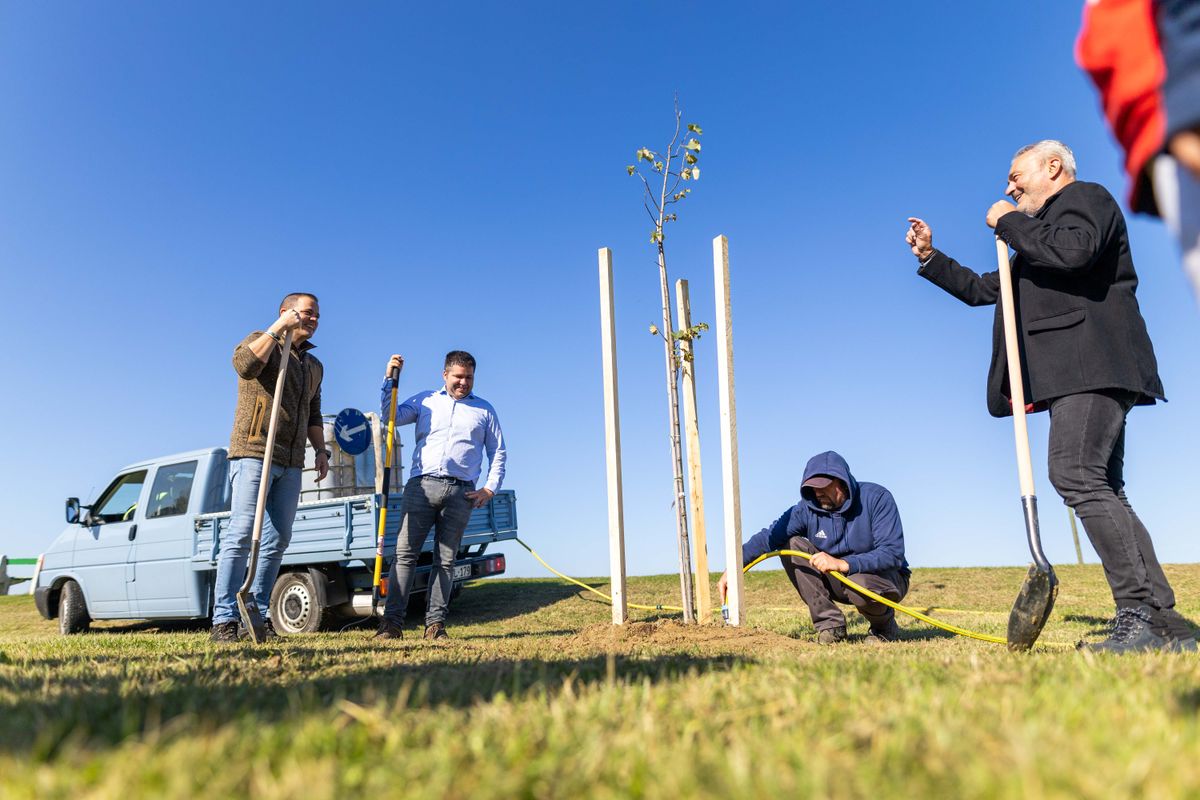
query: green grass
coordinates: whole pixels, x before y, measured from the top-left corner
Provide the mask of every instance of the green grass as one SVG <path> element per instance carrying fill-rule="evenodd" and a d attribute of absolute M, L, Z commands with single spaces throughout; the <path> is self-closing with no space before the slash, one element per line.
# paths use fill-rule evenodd
<path fill-rule="evenodd" d="M 213 646 L 204 630 L 164 630 L 144 624 L 105 624 L 86 636 L 64 637 L 37 615 L 29 598 L 0 598 L 0 797 L 372 797 L 931 797 L 1200 797 L 1200 659 L 1195 654 L 1094 657 L 1056 646 L 1102 635 L 1111 604 L 1098 566 L 1059 568 L 1063 589 L 1043 639 L 1049 646 L 1021 656 L 999 646 L 953 637 L 904 618 L 904 641 L 883 647 L 866 644 L 862 619 L 849 612 L 851 641 L 831 648 L 815 646 L 807 615 L 781 572 L 754 571 L 747 579 L 749 626 L 684 628 L 669 615 L 634 613 L 634 624 L 613 629 L 606 605 L 554 580 L 494 580 L 467 589 L 453 608 L 448 644 L 423 643 L 415 619 L 404 642 L 374 644 L 363 629 L 286 639 L 278 647 Z M 1017 569 L 918 569 L 907 604 L 956 610 L 936 614 L 965 627 L 1001 636 L 1024 571 Z M 1168 567 L 1183 613 L 1200 619 L 1200 565 Z M 637 602 L 676 603 L 677 576 L 631 579 L 628 595 Z"/>

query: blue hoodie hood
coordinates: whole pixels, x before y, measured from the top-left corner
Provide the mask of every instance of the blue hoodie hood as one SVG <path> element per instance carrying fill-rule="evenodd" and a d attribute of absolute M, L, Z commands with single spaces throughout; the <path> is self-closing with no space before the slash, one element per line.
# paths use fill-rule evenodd
<path fill-rule="evenodd" d="M 858 483 L 854 478 L 845 459 L 835 451 L 826 451 L 811 458 L 807 463 L 803 476 L 802 483 L 815 476 L 823 475 L 839 479 L 847 486 L 848 498 L 840 508 L 830 511 L 824 510 L 816 500 L 813 489 L 801 486 L 801 496 L 813 511 L 820 514 L 843 513 L 852 508 L 859 493 Z"/>
<path fill-rule="evenodd" d="M 765 553 L 786 548 L 790 539 L 796 536 L 806 538 L 817 549 L 846 561 L 852 573 L 870 573 L 883 574 L 894 570 L 906 576 L 909 572 L 904 554 L 903 531 L 898 509 L 889 491 L 879 484 L 856 481 L 843 456 L 833 451 L 827 451 L 810 458 L 803 473 L 803 482 L 817 475 L 836 478 L 845 483 L 849 496 L 839 509 L 826 510 L 820 507 L 811 488 L 801 488 L 801 500 L 771 524 L 752 537 L 743 545 L 743 561 L 747 563 Z"/>

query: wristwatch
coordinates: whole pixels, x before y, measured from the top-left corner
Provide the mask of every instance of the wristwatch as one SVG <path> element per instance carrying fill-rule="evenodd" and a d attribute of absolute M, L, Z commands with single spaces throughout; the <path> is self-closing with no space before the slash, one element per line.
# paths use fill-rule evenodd
<path fill-rule="evenodd" d="M 319 454 L 324 453 L 328 460 L 332 461 L 332 451 L 327 448 L 320 450 L 315 450 L 315 454 Z"/>

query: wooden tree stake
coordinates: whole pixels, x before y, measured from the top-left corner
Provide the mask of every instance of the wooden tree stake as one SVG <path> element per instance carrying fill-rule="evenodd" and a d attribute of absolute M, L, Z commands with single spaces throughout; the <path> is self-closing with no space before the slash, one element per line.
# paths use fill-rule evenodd
<path fill-rule="evenodd" d="M 712 611 L 709 569 L 708 564 L 700 447 L 694 371 L 693 343 L 688 338 L 680 341 L 683 400 L 683 418 L 685 438 L 692 540 L 695 555 L 694 560 L 696 600 L 696 614 L 699 624 L 709 624 L 712 620 Z M 690 296 L 687 280 L 679 279 L 675 284 L 677 320 L 681 330 L 691 330 Z"/>

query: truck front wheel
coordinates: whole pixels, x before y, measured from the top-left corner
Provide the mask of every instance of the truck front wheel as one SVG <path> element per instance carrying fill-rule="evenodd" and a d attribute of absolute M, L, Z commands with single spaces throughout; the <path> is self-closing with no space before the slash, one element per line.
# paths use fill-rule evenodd
<path fill-rule="evenodd" d="M 282 634 L 314 633 L 320 630 L 327 617 L 331 615 L 331 611 L 324 606 L 316 584 L 309 571 L 284 573 L 279 576 L 272 591 L 270 615 L 274 626 Z"/>
<path fill-rule="evenodd" d="M 91 619 L 88 613 L 84 596 L 79 584 L 72 580 L 67 580 L 63 585 L 60 592 L 59 611 L 59 630 L 64 635 L 70 635 L 88 631 Z"/>

